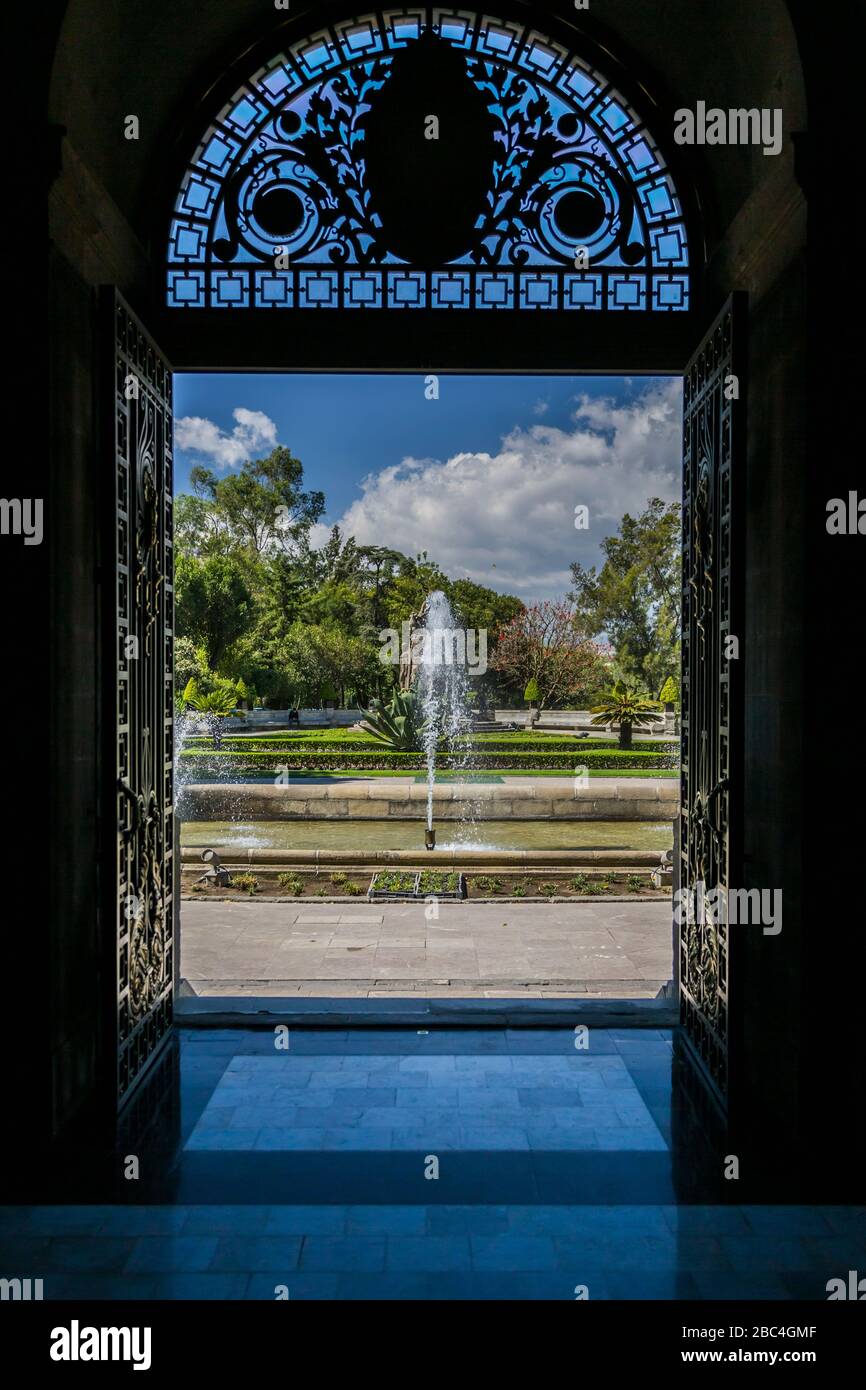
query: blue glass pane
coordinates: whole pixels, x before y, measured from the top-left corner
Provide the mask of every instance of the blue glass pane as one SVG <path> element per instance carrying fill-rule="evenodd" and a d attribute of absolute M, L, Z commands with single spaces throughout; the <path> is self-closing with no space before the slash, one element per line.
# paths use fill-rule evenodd
<path fill-rule="evenodd" d="M 207 128 L 181 183 L 168 235 L 167 294 L 171 308 L 352 309 L 685 311 L 689 303 L 689 248 L 680 201 L 663 159 L 640 118 L 597 70 L 557 43 L 514 23 L 461 11 L 397 9 L 325 27 L 274 58 L 252 75 Z M 451 46 L 482 100 L 493 131 L 486 200 L 460 251 L 420 270 L 396 250 L 370 188 L 366 123 L 402 55 L 423 37 Z"/>

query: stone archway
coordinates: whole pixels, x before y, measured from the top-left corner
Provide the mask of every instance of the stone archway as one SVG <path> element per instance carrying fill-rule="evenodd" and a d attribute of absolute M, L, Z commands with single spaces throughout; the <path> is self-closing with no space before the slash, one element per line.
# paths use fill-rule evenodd
<path fill-rule="evenodd" d="M 698 226 L 688 229 L 679 191 L 646 125 L 607 77 L 561 44 L 508 22 L 439 13 L 435 28 L 408 12 L 335 24 L 269 58 L 215 113 L 180 180 L 169 231 L 164 325 L 204 316 L 207 331 L 229 315 L 228 345 L 237 322 L 251 319 L 271 340 L 279 314 L 332 316 L 337 333 L 360 314 L 373 324 L 414 312 L 486 322 L 485 315 L 534 318 L 549 312 L 562 336 L 570 320 L 602 319 L 613 342 L 636 313 L 647 353 L 666 350 L 657 326 L 680 314 L 695 328 L 689 300 L 701 266 L 688 256 Z M 121 712 L 117 728 L 119 785 L 133 816 L 121 823 L 118 1010 L 120 1058 L 135 1054 L 132 1070 L 122 1064 L 122 1097 L 161 1051 L 170 1021 L 172 844 L 169 796 L 155 813 L 155 765 L 150 757 L 137 760 L 138 784 L 130 787 L 129 749 L 153 748 L 157 722 L 164 731 L 163 765 L 169 779 L 171 710 L 163 687 L 158 721 L 156 706 Z M 132 510 L 147 510 L 146 483 L 153 477 L 152 432 L 137 426 L 163 411 L 162 504 L 170 473 L 165 392 L 155 399 L 167 366 L 130 311 L 118 304 L 113 321 L 115 374 L 124 361 L 124 393 L 114 398 L 118 505 L 136 491 Z M 437 176 L 422 180 L 407 208 L 398 196 L 400 167 L 391 168 L 390 130 L 414 117 L 420 150 L 429 142 L 429 107 L 439 101 L 436 136 L 458 106 L 455 133 L 476 120 L 479 161 L 457 214 L 438 219 Z M 680 960 L 686 1024 L 721 1096 L 727 1085 L 727 976 L 718 963 L 720 935 L 702 921 L 699 949 L 684 934 Z M 117 622 L 151 629 L 156 591 L 146 584 L 140 529 L 116 529 L 118 573 L 135 574 L 135 585 L 120 580 Z M 719 435 L 703 450 L 703 468 L 720 477 L 712 497 L 728 488 L 732 457 Z M 717 795 L 706 758 L 687 769 L 688 797 L 700 805 Z M 694 812 L 683 820 L 685 881 L 698 871 Z M 719 745 L 711 727 L 717 712 L 705 701 L 696 731 L 687 715 L 684 734 Z M 731 625 L 717 598 L 702 605 L 697 626 Z M 170 587 L 170 513 L 162 505 L 164 594 Z M 724 352 L 716 352 L 716 333 L 700 351 L 723 368 L 732 344 L 729 317 Z M 687 473 L 686 516 L 698 502 L 697 477 Z M 709 658 L 694 645 L 689 690 Z M 457 146 L 436 153 L 442 170 L 461 160 Z M 171 650 L 170 622 L 163 610 L 164 642 L 154 660 Z M 711 1022 L 714 1028 L 712 1057 L 703 1043 Z M 121 690 L 138 688 L 121 669 Z M 703 529 L 720 525 L 714 508 Z M 704 572 L 716 561 L 700 554 Z"/>
<path fill-rule="evenodd" d="M 738 1006 L 762 1043 L 742 1081 L 754 1119 L 772 1125 L 779 1136 L 792 1123 L 793 1105 L 781 1111 L 811 1073 L 807 1048 L 793 1041 L 792 1004 L 810 963 L 817 967 L 823 952 L 802 915 L 806 901 L 798 836 L 803 835 L 798 771 L 782 736 L 761 744 L 768 701 L 784 703 L 788 728 L 806 709 L 795 692 L 802 672 L 795 644 L 810 615 L 807 602 L 767 631 L 764 614 L 781 615 L 801 562 L 807 522 L 797 501 L 797 479 L 806 479 L 803 438 L 810 409 L 804 385 L 805 323 L 802 288 L 807 262 L 816 279 L 834 247 L 844 260 L 844 234 L 831 186 L 813 181 L 809 204 L 821 230 L 819 244 L 812 235 L 806 253 L 805 206 L 793 172 L 793 149 L 772 169 L 760 154 L 720 150 L 701 165 L 709 269 L 708 286 L 716 299 L 737 283 L 752 291 L 754 352 L 752 383 L 768 406 L 752 413 L 748 491 L 746 634 L 759 635 L 761 657 L 746 671 L 746 781 L 752 862 L 765 879 L 783 881 L 792 897 L 786 929 L 793 946 L 780 970 L 764 965 L 757 945 L 745 944 L 749 964 Z M 163 334 L 156 298 L 160 278 L 141 247 L 147 243 L 154 168 L 187 108 L 191 85 L 203 91 L 219 68 L 221 56 L 242 51 L 250 25 L 262 18 L 255 2 L 209 5 L 204 15 L 176 14 L 176 7 L 150 6 L 121 25 L 101 0 L 76 0 L 68 7 L 55 66 L 52 119 L 66 127 L 63 167 L 52 188 L 53 281 L 51 309 L 65 321 L 63 334 L 55 337 L 58 368 L 52 410 L 57 458 L 55 496 L 91 487 L 87 449 L 71 441 L 71 422 L 86 430 L 92 379 L 86 355 L 92 354 L 93 328 L 87 324 L 89 286 L 113 280 L 142 313 L 174 362 L 183 367 L 229 361 L 217 337 L 209 341 L 204 326 L 192 333 Z M 635 71 L 664 75 L 678 106 L 703 98 L 719 105 L 780 105 L 793 132 L 806 128 L 805 88 L 793 30 L 784 5 L 710 7 L 699 28 L 690 23 L 693 7 L 667 7 L 663 26 L 652 6 L 636 8 L 620 0 L 606 7 L 607 32 L 593 27 L 593 37 L 630 52 Z M 73 954 L 62 926 L 71 910 L 76 921 L 94 917 L 93 885 L 81 877 L 56 889 L 55 953 L 62 974 L 64 962 L 78 968 L 95 950 L 92 940 L 80 938 Z M 94 1053 L 83 1023 L 55 1044 L 60 1077 L 58 1116 L 74 1106 L 82 1078 L 71 1059 Z M 548 321 L 527 328 L 511 361 L 581 366 Z M 131 159 L 103 105 L 91 100 L 101 81 L 119 118 L 130 108 L 142 115 L 142 142 Z M 819 60 L 820 24 L 794 5 L 818 92 L 831 91 L 830 58 Z M 823 169 L 843 163 L 831 117 L 818 114 L 813 159 Z M 61 748 L 64 734 L 83 767 L 96 745 L 96 732 L 59 714 Z M 52 633 L 62 662 L 75 630 L 69 621 L 73 599 L 59 591 Z M 92 549 L 85 519 L 70 509 L 66 545 L 70 552 L 89 557 Z M 438 357 L 447 339 L 433 329 L 422 347 L 410 348 L 410 368 Z M 261 364 L 254 335 L 236 321 L 232 329 L 245 365 Z M 269 334 L 261 354 L 289 366 L 290 350 Z M 173 42 L 164 53 L 156 39 L 170 8 Z M 640 343 L 622 368 L 645 369 L 650 362 Z M 669 343 L 667 365 L 682 369 L 689 352 Z M 332 344 L 338 366 L 352 361 L 352 344 Z M 823 604 L 820 630 L 832 608 L 842 638 L 842 610 Z M 772 820 L 771 805 L 786 807 L 784 830 Z M 84 363 L 83 375 L 63 377 L 70 359 Z M 851 449 L 830 450 L 838 474 Z M 375 344 L 382 366 L 394 359 L 387 344 Z M 820 499 L 823 480 L 810 475 L 810 497 Z M 822 575 L 840 574 L 838 553 Z M 808 727 L 817 735 L 820 727 L 806 710 Z M 314 341 L 310 365 L 323 361 Z M 75 676 L 83 691 L 90 673 Z M 830 371 L 818 354 L 813 367 Z M 774 1030 L 762 1017 L 782 1019 Z M 474 365 L 467 351 L 458 365 Z M 832 62 L 845 68 L 841 49 Z M 58 775 L 68 775 L 62 754 Z M 34 386 L 35 409 L 43 394 Z"/>

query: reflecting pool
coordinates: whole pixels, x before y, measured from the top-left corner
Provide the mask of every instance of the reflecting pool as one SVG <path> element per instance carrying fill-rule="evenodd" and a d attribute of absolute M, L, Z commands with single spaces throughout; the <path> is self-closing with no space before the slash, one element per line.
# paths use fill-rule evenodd
<path fill-rule="evenodd" d="M 181 845 L 192 848 L 213 846 L 238 849 L 335 850 L 365 851 L 415 849 L 423 846 L 423 820 L 374 821 L 370 820 L 223 821 L 190 821 L 181 824 Z M 604 850 L 632 849 L 665 851 L 673 846 L 672 824 L 665 822 L 583 821 L 524 821 L 512 819 L 471 824 L 440 822 L 437 826 L 438 835 L 437 850 L 448 851 L 460 848 L 483 850 L 509 849 L 540 850 L 599 849 Z"/>

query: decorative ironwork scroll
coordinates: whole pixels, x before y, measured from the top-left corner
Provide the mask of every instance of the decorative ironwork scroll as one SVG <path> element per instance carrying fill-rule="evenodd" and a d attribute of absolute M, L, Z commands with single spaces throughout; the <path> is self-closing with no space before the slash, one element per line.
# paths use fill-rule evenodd
<path fill-rule="evenodd" d="M 643 121 L 603 75 L 557 42 L 519 24 L 449 9 L 412 7 L 326 25 L 253 73 L 209 125 L 182 179 L 170 227 L 166 300 L 171 308 L 523 309 L 683 311 L 689 307 L 689 250 L 684 216 L 670 172 Z"/>
<path fill-rule="evenodd" d="M 729 994 L 732 943 L 728 915 L 728 890 L 739 885 L 738 804 L 740 784 L 741 728 L 738 652 L 728 639 L 738 639 L 738 567 L 742 520 L 736 501 L 746 381 L 739 358 L 744 346 L 744 309 L 737 295 L 726 306 L 689 365 L 684 378 L 682 632 L 682 705 L 679 962 L 681 1022 L 718 1100 L 726 1102 L 730 1035 Z"/>
<path fill-rule="evenodd" d="M 117 822 L 114 910 L 116 951 L 117 1097 L 122 1102 L 160 1052 L 171 1030 L 174 962 L 173 719 L 172 377 L 169 366 L 136 318 L 116 293 L 106 292 L 113 312 L 113 498 L 113 614 L 114 666 L 106 675 L 117 695 L 113 733 Z"/>

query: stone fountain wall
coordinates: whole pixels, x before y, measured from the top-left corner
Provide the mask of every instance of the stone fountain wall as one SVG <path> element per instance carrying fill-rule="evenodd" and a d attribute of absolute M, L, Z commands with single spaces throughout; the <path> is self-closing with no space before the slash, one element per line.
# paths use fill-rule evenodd
<path fill-rule="evenodd" d="M 570 779 L 526 779 L 519 784 L 442 784 L 433 787 L 434 821 L 493 820 L 585 820 L 672 821 L 679 812 L 679 779 L 597 779 L 587 787 L 575 789 Z M 184 801 L 184 820 L 399 819 L 424 819 L 428 790 L 422 784 L 400 784 L 383 779 L 375 783 L 304 784 L 281 786 L 250 784 L 211 784 L 186 786 Z"/>

